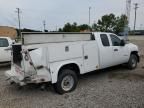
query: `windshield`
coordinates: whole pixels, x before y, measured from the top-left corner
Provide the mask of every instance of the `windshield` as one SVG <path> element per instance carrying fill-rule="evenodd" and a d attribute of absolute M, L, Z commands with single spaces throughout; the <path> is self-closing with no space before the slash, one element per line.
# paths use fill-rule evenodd
<path fill-rule="evenodd" d="M 7 39 L 1 38 L 0 39 L 0 47 L 8 47 L 9 46 L 8 41 Z"/>

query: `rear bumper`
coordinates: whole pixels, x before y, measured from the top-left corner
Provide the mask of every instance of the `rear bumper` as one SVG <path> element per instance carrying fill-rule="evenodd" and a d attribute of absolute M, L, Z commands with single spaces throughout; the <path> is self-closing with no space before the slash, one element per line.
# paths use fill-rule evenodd
<path fill-rule="evenodd" d="M 23 86 L 27 84 L 21 80 L 18 79 L 16 75 L 15 77 L 11 71 L 10 69 L 9 71 L 7 71 L 5 72 L 5 76 L 6 76 L 8 81 L 11 83 L 15 83 L 21 86 Z"/>
<path fill-rule="evenodd" d="M 5 72 L 5 76 L 6 76 L 9 83 L 15 83 L 21 86 L 23 86 L 31 83 L 35 83 L 35 84 L 48 82 L 52 81 L 50 79 L 50 75 L 49 77 L 46 76 L 45 78 L 45 75 L 38 75 L 37 77 L 37 74 L 34 78 L 28 77 L 17 76 L 19 75 L 15 73 L 15 71 L 10 70 Z"/>

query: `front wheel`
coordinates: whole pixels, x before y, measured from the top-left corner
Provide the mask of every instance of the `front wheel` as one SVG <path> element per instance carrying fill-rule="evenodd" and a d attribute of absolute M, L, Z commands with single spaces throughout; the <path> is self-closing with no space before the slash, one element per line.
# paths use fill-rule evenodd
<path fill-rule="evenodd" d="M 54 84 L 54 87 L 57 93 L 62 94 L 73 91 L 76 87 L 77 85 L 78 80 L 77 77 L 76 73 L 72 70 L 66 69 L 65 69 L 61 71 L 58 77 L 58 80 L 56 84 Z"/>
<path fill-rule="evenodd" d="M 130 69 L 134 69 L 138 66 L 137 65 L 138 60 L 136 55 L 133 54 L 132 53 L 128 62 L 128 68 Z"/>

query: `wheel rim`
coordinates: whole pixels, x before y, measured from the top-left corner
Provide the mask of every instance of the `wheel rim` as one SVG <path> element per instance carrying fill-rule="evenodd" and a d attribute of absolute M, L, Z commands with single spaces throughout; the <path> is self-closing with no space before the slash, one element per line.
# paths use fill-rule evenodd
<path fill-rule="evenodd" d="M 68 75 L 64 77 L 61 84 L 62 88 L 64 91 L 68 91 L 71 90 L 74 84 L 74 80 L 72 76 L 70 75 Z"/>
<path fill-rule="evenodd" d="M 131 64 L 132 62 L 132 66 L 133 68 L 136 67 L 136 61 L 133 57 Z"/>

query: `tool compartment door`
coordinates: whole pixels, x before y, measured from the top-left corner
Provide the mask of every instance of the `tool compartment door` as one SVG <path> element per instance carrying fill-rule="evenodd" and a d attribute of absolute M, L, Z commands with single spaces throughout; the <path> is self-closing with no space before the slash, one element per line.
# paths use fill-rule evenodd
<path fill-rule="evenodd" d="M 63 43 L 58 43 L 50 44 L 48 45 L 49 55 L 49 61 L 50 63 L 55 62 L 57 62 L 67 60 L 72 60 L 76 61 L 76 59 L 81 58 L 82 60 L 83 55 L 82 50 L 82 46 L 80 42 L 65 42 Z"/>
<path fill-rule="evenodd" d="M 83 50 L 84 54 L 83 56 L 84 60 L 84 65 L 85 73 L 88 72 L 96 70 L 99 68 L 99 60 L 98 47 L 96 43 L 96 41 L 90 41 L 86 43 L 85 43 L 83 47 L 84 52 Z"/>

